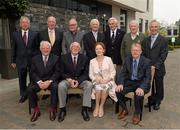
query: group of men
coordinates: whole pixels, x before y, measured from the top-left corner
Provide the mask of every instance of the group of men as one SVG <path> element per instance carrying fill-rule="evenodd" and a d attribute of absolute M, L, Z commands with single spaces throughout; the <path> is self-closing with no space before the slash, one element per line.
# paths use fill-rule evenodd
<path fill-rule="evenodd" d="M 17 65 L 19 79 L 20 93 L 21 97 L 19 101 L 21 104 L 29 97 L 29 99 L 31 106 L 34 110 L 31 120 L 32 122 L 37 120 L 41 113 L 37 101 L 38 101 L 37 92 L 43 89 L 49 89 L 51 92 L 51 104 L 49 110 L 49 117 L 51 121 L 56 119 L 57 108 L 58 100 L 60 110 L 58 118 L 59 122 L 63 121 L 66 115 L 66 107 L 67 89 L 70 87 L 74 88 L 79 87 L 84 89 L 82 109 L 81 113 L 85 121 L 89 121 L 90 119 L 88 112 L 88 108 L 91 107 L 91 92 L 93 86 L 88 77 L 89 61 L 96 56 L 95 53 L 95 46 L 96 42 L 103 42 L 106 47 L 106 51 L 105 55 L 111 57 L 117 71 L 116 82 L 117 84 L 116 93 L 119 102 L 122 107 L 122 110 L 118 117 L 122 120 L 128 113 L 128 112 L 124 102 L 124 95 L 131 91 L 135 92 L 135 113 L 133 119 L 133 124 L 138 124 L 140 120 L 139 117 L 140 112 L 139 105 L 143 98 L 144 94 L 148 92 L 150 88 L 151 73 L 150 72 L 151 68 L 155 68 L 155 74 L 154 78 L 155 82 L 155 91 L 151 97 L 153 106 L 155 110 L 158 110 L 164 95 L 163 78 L 165 74 L 165 67 L 164 62 L 168 53 L 168 44 L 166 39 L 158 33 L 160 26 L 158 21 L 152 20 L 149 25 L 150 35 L 146 39 L 143 34 L 139 32 L 139 25 L 137 21 L 133 20 L 129 23 L 130 33 L 125 34 L 125 33 L 122 29 L 118 29 L 118 23 L 117 19 L 113 17 L 108 20 L 109 29 L 103 33 L 99 32 L 99 21 L 93 18 L 90 22 L 91 31 L 85 34 L 78 29 L 78 24 L 75 18 L 70 19 L 68 24 L 69 30 L 66 32 L 61 32 L 56 29 L 56 18 L 53 16 L 49 16 L 47 20 L 47 29 L 41 31 L 37 33 L 30 30 L 30 21 L 27 16 L 22 16 L 20 20 L 20 30 L 13 33 L 12 42 L 12 62 L 11 66 L 15 69 Z M 29 72 L 30 83 L 27 86 L 27 73 Z"/>

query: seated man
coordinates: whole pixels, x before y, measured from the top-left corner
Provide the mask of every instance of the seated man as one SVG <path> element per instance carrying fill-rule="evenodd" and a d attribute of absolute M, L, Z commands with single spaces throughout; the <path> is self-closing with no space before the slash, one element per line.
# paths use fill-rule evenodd
<path fill-rule="evenodd" d="M 150 60 L 142 56 L 141 55 L 142 52 L 141 45 L 137 43 L 133 43 L 131 47 L 131 54 L 132 56 L 127 57 L 124 62 L 123 67 L 119 75 L 118 82 L 117 81 L 118 84 L 116 88 L 116 94 L 118 98 L 119 104 L 121 105 L 122 109 L 121 113 L 118 116 L 119 119 L 124 119 L 128 112 L 125 102 L 125 94 L 127 94 L 129 92 L 134 92 L 134 100 L 135 110 L 134 115 L 132 119 L 133 124 L 138 124 L 140 121 L 141 106 L 141 105 L 143 102 L 144 94 L 148 93 L 148 92 L 150 89 L 151 71 Z"/>
<path fill-rule="evenodd" d="M 55 121 L 57 109 L 56 111 L 57 105 L 57 83 L 58 75 L 57 71 L 58 67 L 58 56 L 56 56 L 52 54 L 50 54 L 51 50 L 51 44 L 47 41 L 41 41 L 40 46 L 41 55 L 36 55 L 38 56 L 33 57 L 32 62 L 31 72 L 32 80 L 28 88 L 28 92 L 29 100 L 31 107 L 32 108 L 34 109 L 33 116 L 32 114 L 31 121 L 33 122 L 37 120 L 40 115 L 40 109 L 37 103 L 38 98 L 37 96 L 37 92 L 41 91 L 39 90 L 44 90 L 49 89 L 51 92 L 51 106 L 49 110 L 50 114 L 50 120 L 53 121 L 54 119 Z"/>
<path fill-rule="evenodd" d="M 77 42 L 73 42 L 70 46 L 70 53 L 63 55 L 62 56 L 60 67 L 60 72 L 62 80 L 58 85 L 58 91 L 59 105 L 60 111 L 58 119 L 59 122 L 63 121 L 66 115 L 66 104 L 67 92 L 69 87 L 74 88 L 78 87 L 83 89 L 84 93 L 83 94 L 83 104 L 81 113 L 85 121 L 89 121 L 90 119 L 89 115 L 88 114 L 88 107 L 91 107 L 91 100 L 92 84 L 89 80 L 88 82 L 89 77 L 88 76 L 88 58 L 83 55 L 79 53 L 81 48 L 79 43 Z"/>

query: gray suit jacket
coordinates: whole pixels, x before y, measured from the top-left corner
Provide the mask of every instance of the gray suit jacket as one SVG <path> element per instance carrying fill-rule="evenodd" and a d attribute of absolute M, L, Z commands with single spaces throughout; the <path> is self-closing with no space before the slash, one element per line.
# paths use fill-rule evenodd
<path fill-rule="evenodd" d="M 164 63 L 167 57 L 168 53 L 168 40 L 164 37 L 160 35 L 158 35 L 158 36 L 154 43 L 152 48 L 150 48 L 151 42 L 151 37 L 147 37 L 147 38 L 143 40 L 142 44 L 143 52 L 142 54 L 146 57 L 150 59 L 152 64 L 151 65 L 155 66 L 156 69 L 155 74 L 157 74 L 159 76 L 164 76 L 166 71 L 165 70 L 165 65 Z"/>
<path fill-rule="evenodd" d="M 76 42 L 80 43 L 81 47 L 81 53 L 83 53 L 84 48 L 83 41 L 83 37 L 84 33 L 80 31 L 77 31 L 75 35 L 74 36 L 73 38 L 73 34 L 69 31 L 63 33 L 62 49 L 62 54 L 65 54 L 70 53 L 70 45 L 72 42 Z"/>

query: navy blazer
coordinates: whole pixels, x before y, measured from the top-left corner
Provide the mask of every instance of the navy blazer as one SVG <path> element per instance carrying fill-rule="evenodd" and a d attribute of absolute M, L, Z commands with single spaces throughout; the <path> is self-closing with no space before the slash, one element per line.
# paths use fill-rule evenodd
<path fill-rule="evenodd" d="M 93 34 L 91 30 L 90 32 L 86 33 L 83 38 L 84 48 L 86 52 L 86 55 L 88 58 L 90 60 L 96 57 L 95 48 L 95 46 L 96 42 L 101 42 L 103 42 L 104 38 L 104 37 L 103 33 L 98 32 L 97 35 L 97 41 L 95 39 L 94 35 Z"/>
<path fill-rule="evenodd" d="M 145 90 L 149 91 L 150 87 L 151 75 L 151 69 L 150 60 L 144 57 L 145 56 L 140 56 L 139 62 L 138 64 L 137 79 L 136 81 L 140 83 L 140 89 L 141 87 L 144 91 Z M 131 80 L 132 74 L 132 68 L 133 60 L 132 56 L 129 56 L 126 58 L 121 71 L 118 78 L 117 83 L 118 84 L 124 84 L 122 85 L 126 86 L 125 84 L 130 81 L 133 81 Z"/>
<path fill-rule="evenodd" d="M 51 53 L 57 55 L 57 56 L 61 56 L 62 49 L 62 45 L 63 33 L 59 31 L 56 29 L 55 30 L 55 41 L 52 47 Z M 51 42 L 50 41 L 48 31 L 48 29 L 46 29 L 40 32 L 39 33 L 38 37 L 39 41 L 39 43 L 43 40 Z"/>
<path fill-rule="evenodd" d="M 64 80 L 68 78 L 75 79 L 79 82 L 79 84 L 84 81 L 87 80 L 89 80 L 89 67 L 88 58 L 82 54 L 79 54 L 78 56 L 76 68 L 74 70 L 72 57 L 70 53 L 62 55 L 62 57 L 60 63 L 60 69 L 61 79 Z"/>
<path fill-rule="evenodd" d="M 58 58 L 59 60 L 58 56 L 54 55 L 55 54 L 50 54 L 46 65 L 45 67 L 44 64 L 43 60 L 42 55 L 38 55 L 32 58 L 31 72 L 32 82 L 36 84 L 39 80 L 45 81 L 46 80 L 53 80 L 53 82 L 56 82 L 58 80 L 59 76 L 59 65 Z"/>
<path fill-rule="evenodd" d="M 11 43 L 12 49 L 12 61 L 10 62 L 15 63 L 16 63 L 18 68 L 26 68 L 28 65 L 30 68 L 31 62 L 32 57 L 38 54 L 39 52 L 39 47 L 37 39 L 37 33 L 34 32 L 30 30 L 28 32 L 28 36 L 27 47 L 23 41 L 22 35 L 22 31 L 21 30 L 17 30 L 19 31 L 13 32 Z"/>
<path fill-rule="evenodd" d="M 123 30 L 119 29 L 117 29 L 116 35 L 114 43 L 112 43 L 111 37 L 110 30 L 107 30 L 104 35 L 104 42 L 106 46 L 106 55 L 112 58 L 113 63 L 119 65 L 123 64 L 122 63 L 121 54 L 120 50 L 123 37 L 125 33 Z"/>
<path fill-rule="evenodd" d="M 155 74 L 159 75 L 160 76 L 166 75 L 165 74 L 165 65 L 164 63 L 167 57 L 168 53 L 168 40 L 164 37 L 160 35 L 158 35 L 158 36 L 154 43 L 152 48 L 150 47 L 151 45 L 151 37 L 147 37 L 147 38 L 143 40 L 142 44 L 143 52 L 142 54 L 146 57 L 150 59 L 151 59 L 151 63 L 152 63 L 151 65 L 155 66 L 156 69 Z"/>

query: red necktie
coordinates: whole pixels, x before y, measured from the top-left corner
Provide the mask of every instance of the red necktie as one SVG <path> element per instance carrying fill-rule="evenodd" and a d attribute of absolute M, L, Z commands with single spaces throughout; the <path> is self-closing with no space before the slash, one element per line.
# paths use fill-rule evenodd
<path fill-rule="evenodd" d="M 24 32 L 23 39 L 24 44 L 27 45 L 27 36 L 26 32 Z"/>

